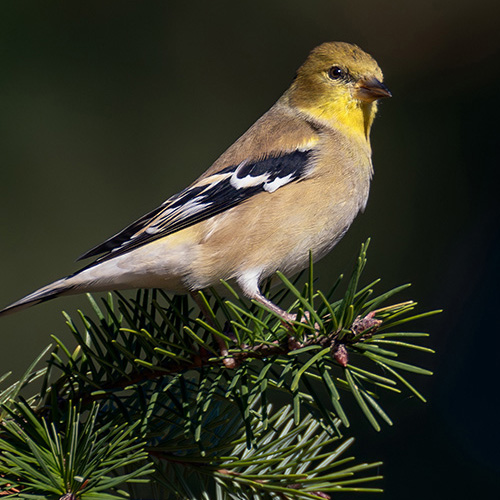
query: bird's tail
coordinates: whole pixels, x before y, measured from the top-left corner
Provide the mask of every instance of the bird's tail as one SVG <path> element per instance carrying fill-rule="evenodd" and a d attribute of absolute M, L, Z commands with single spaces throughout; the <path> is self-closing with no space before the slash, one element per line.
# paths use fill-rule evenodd
<path fill-rule="evenodd" d="M 10 314 L 57 297 L 61 295 L 70 294 L 75 287 L 68 278 L 63 278 L 39 289 L 6 307 L 0 311 L 0 317 Z"/>

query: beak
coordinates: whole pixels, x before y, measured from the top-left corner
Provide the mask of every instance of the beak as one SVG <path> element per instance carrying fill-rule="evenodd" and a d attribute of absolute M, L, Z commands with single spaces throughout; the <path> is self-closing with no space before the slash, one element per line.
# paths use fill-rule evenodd
<path fill-rule="evenodd" d="M 354 93 L 354 97 L 359 100 L 369 103 L 379 99 L 384 98 L 392 97 L 391 93 L 387 87 L 375 77 L 370 77 L 372 78 L 363 79 L 358 82 L 355 87 Z"/>

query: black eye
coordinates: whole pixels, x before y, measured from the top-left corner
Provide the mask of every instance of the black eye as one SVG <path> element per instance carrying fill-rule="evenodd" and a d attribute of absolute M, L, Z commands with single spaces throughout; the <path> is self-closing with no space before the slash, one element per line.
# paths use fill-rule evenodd
<path fill-rule="evenodd" d="M 337 66 L 334 66 L 329 69 L 328 74 L 329 78 L 333 80 L 335 80 L 342 79 L 346 77 L 346 72 L 341 68 Z"/>

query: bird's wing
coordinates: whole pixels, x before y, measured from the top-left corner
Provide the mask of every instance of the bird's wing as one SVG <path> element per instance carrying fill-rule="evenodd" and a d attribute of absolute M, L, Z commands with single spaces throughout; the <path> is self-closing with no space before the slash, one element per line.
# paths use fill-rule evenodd
<path fill-rule="evenodd" d="M 161 205 L 104 242 L 85 253 L 79 259 L 95 256 L 104 253 L 98 260 L 106 260 L 205 220 L 236 206 L 255 195 L 262 192 L 272 193 L 286 184 L 304 179 L 313 169 L 313 149 L 298 149 L 297 150 L 256 160 L 246 161 L 225 168 L 212 175 L 203 178 L 184 190 L 170 198 Z"/>

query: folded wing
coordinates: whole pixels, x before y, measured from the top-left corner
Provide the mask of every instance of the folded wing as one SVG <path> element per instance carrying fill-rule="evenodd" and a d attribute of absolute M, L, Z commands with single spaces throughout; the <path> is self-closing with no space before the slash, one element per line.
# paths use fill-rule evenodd
<path fill-rule="evenodd" d="M 238 205 L 255 195 L 262 192 L 272 193 L 286 184 L 299 181 L 307 177 L 313 168 L 313 150 L 299 150 L 258 160 L 245 161 L 237 165 L 227 167 L 213 175 L 206 177 L 165 201 L 162 205 L 145 215 L 109 239 L 82 255 L 81 259 L 105 253 L 98 261 L 106 260 L 127 252 L 152 241 L 176 232 L 212 217 Z"/>

